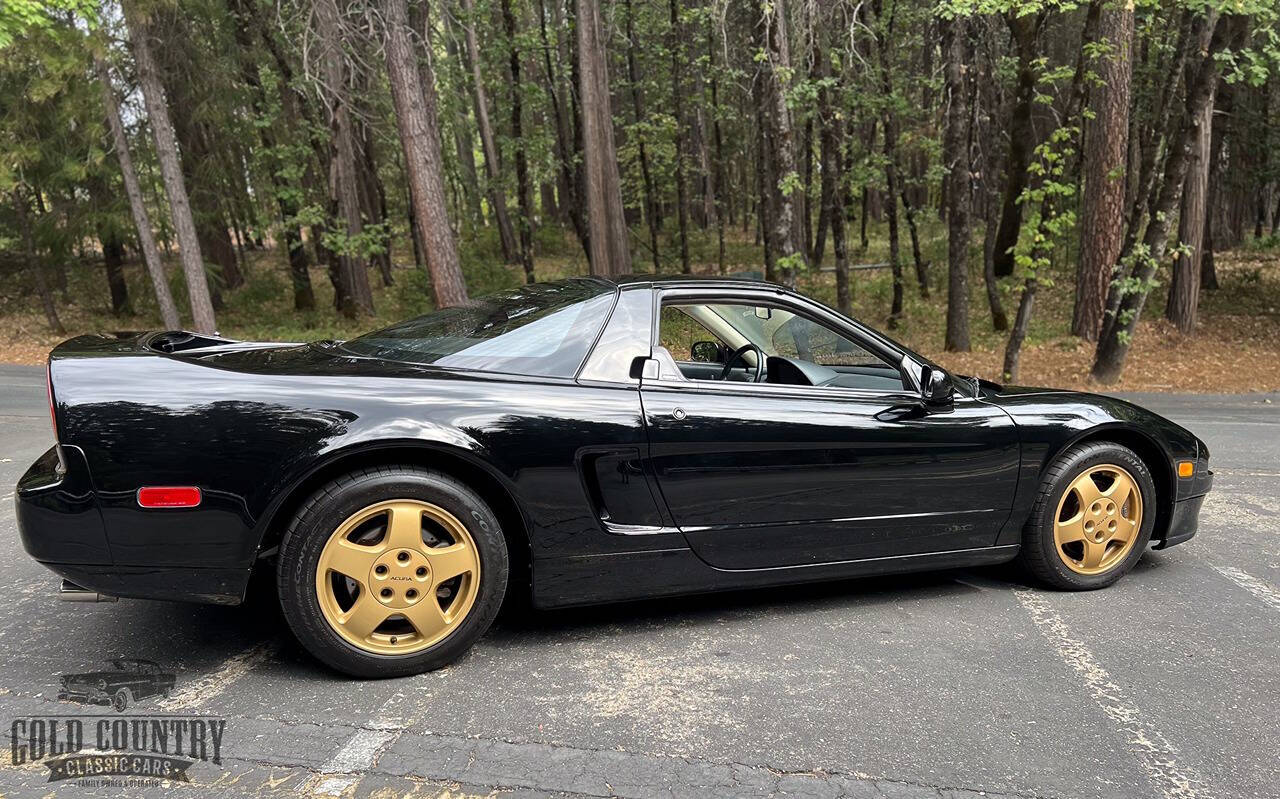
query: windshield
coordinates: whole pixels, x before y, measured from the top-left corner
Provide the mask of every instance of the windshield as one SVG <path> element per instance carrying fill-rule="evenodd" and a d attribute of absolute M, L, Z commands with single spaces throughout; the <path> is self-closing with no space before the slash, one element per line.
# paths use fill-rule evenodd
<path fill-rule="evenodd" d="M 617 287 L 603 281 L 590 279 L 576 279 L 526 286 L 474 300 L 465 305 L 448 308 L 375 331 L 344 343 L 342 348 L 359 355 L 384 359 L 457 368 L 545 376 L 572 377 L 578 370 L 612 306 Z"/>

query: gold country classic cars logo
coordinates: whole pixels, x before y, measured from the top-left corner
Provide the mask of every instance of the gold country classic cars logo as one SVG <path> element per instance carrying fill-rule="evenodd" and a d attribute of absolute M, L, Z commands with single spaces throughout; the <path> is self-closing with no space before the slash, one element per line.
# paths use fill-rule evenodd
<path fill-rule="evenodd" d="M 11 724 L 11 762 L 16 768 L 29 763 L 41 763 L 49 768 L 49 782 L 71 779 L 84 781 L 93 780 L 102 785 L 121 785 L 123 779 L 136 780 L 141 784 L 165 780 L 190 781 L 185 771 L 197 762 L 222 763 L 221 750 L 227 721 L 216 718 L 164 716 L 131 717 L 111 716 L 50 716 L 17 718 Z"/>

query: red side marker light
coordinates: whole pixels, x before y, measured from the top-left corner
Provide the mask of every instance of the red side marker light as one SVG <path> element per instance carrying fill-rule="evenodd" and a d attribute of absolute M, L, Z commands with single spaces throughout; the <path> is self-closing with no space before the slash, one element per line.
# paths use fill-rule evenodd
<path fill-rule="evenodd" d="M 164 487 L 142 487 L 137 490 L 137 501 L 140 506 L 146 508 L 173 508 L 196 507 L 201 503 L 201 492 L 198 487 L 190 486 L 168 486 Z"/>

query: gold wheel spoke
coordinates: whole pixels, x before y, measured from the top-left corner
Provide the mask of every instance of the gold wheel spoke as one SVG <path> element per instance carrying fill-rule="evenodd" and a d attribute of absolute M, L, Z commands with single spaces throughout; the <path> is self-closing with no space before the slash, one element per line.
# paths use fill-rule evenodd
<path fill-rule="evenodd" d="M 1083 527 L 1084 519 L 1084 513 L 1078 512 L 1071 519 L 1057 522 L 1057 536 L 1059 544 L 1069 543 L 1084 540 L 1086 534 Z"/>
<path fill-rule="evenodd" d="M 362 590 L 354 605 L 339 619 L 339 623 L 353 636 L 359 639 L 367 638 L 386 618 L 389 614 L 388 609 L 381 605 L 368 591 Z"/>
<path fill-rule="evenodd" d="M 436 585 L 460 575 L 475 572 L 476 560 L 473 548 L 464 543 L 456 543 L 450 546 L 439 548 L 426 548 L 425 553 L 430 565 L 433 584 Z"/>
<path fill-rule="evenodd" d="M 1134 488 L 1133 484 L 1127 476 L 1118 473 L 1114 475 L 1114 480 L 1107 490 L 1101 493 L 1101 496 L 1108 498 L 1118 505 L 1122 505 L 1129 496 Z"/>
<path fill-rule="evenodd" d="M 1072 483 L 1072 489 L 1079 495 L 1080 506 L 1082 511 L 1087 508 L 1094 502 L 1103 497 L 1092 477 L 1092 472 L 1087 472 L 1078 478 Z"/>
<path fill-rule="evenodd" d="M 430 639 L 438 635 L 450 623 L 445 617 L 436 598 L 433 591 L 416 604 L 401 611 L 422 638 Z"/>
<path fill-rule="evenodd" d="M 1117 524 L 1117 531 L 1111 536 L 1110 540 L 1123 544 L 1128 543 L 1137 530 L 1137 523 L 1122 516 L 1118 516 L 1116 520 Z"/>
<path fill-rule="evenodd" d="M 422 512 L 420 508 L 410 505 L 393 505 L 388 512 L 388 524 L 385 539 L 388 548 L 421 550 L 423 546 L 421 528 L 421 523 Z"/>
<path fill-rule="evenodd" d="M 382 547 L 372 547 L 359 545 L 345 539 L 339 539 L 333 542 L 325 555 L 327 567 L 364 585 L 375 560 L 382 551 Z"/>
<path fill-rule="evenodd" d="M 1084 556 L 1082 562 L 1083 567 L 1089 569 L 1096 569 L 1102 562 L 1106 549 L 1106 543 L 1099 543 L 1086 539 L 1084 542 Z"/>

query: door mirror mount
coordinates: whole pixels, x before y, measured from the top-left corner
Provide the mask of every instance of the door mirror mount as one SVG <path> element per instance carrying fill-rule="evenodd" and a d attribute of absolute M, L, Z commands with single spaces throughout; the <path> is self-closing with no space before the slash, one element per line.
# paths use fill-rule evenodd
<path fill-rule="evenodd" d="M 924 369 L 921 392 L 921 400 L 926 407 L 937 408 L 950 406 L 953 401 L 954 386 L 952 378 L 946 371 L 936 367 L 926 365 Z"/>

